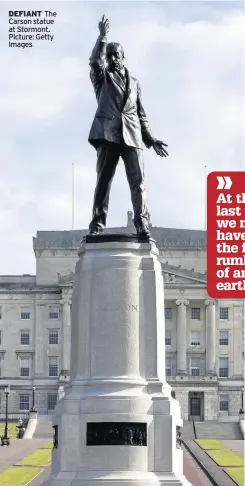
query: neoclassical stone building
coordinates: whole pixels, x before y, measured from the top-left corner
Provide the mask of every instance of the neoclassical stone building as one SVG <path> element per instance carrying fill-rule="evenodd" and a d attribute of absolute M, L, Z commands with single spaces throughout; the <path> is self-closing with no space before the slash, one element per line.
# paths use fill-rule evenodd
<path fill-rule="evenodd" d="M 160 257 L 165 285 L 165 315 L 166 329 L 165 340 L 162 344 L 166 350 L 166 370 L 167 378 L 180 402 L 184 419 L 237 421 L 240 407 L 243 384 L 244 354 L 244 300 L 212 301 L 208 296 L 206 290 L 206 262 L 205 231 L 200 231 L 152 227 L 152 234 L 160 251 Z M 70 315 L 73 277 L 79 244 L 87 230 L 75 231 L 38 231 L 32 243 L 36 258 L 36 275 L 8 276 L 0 276 L 0 415 L 5 413 L 5 387 L 10 384 L 9 408 L 12 413 L 27 412 L 32 405 L 33 387 L 35 387 L 35 404 L 40 414 L 51 413 L 69 375 L 70 349 Z M 109 232 L 134 232 L 131 213 L 129 211 L 127 226 L 105 230 Z"/>

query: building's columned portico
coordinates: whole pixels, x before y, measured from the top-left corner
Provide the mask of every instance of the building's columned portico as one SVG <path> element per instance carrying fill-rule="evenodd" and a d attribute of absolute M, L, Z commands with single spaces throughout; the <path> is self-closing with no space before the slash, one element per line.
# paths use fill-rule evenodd
<path fill-rule="evenodd" d="M 187 323 L 186 308 L 189 304 L 189 300 L 184 299 L 184 300 L 176 300 L 177 310 L 177 374 L 187 374 L 187 357 L 186 353 L 187 335 Z"/>

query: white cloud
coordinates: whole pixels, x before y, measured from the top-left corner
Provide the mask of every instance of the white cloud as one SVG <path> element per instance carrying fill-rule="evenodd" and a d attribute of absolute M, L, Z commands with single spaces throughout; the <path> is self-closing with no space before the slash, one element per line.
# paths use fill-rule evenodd
<path fill-rule="evenodd" d="M 7 207 L 14 209 L 17 207 L 20 208 L 28 203 L 33 202 L 34 198 L 34 194 L 27 186 L 22 180 L 21 184 L 16 182 L 14 183 L 10 181 L 6 180 L 4 182 L 0 181 L 0 191 L 2 199 Z"/>
<path fill-rule="evenodd" d="M 84 73 L 81 62 L 78 58 L 48 59 L 31 58 L 16 56 L 14 64 L 11 65 L 11 58 L 5 61 L 3 68 L 4 76 L 1 76 L 0 87 L 0 114 L 2 117 L 7 116 L 21 117 L 21 122 L 25 122 L 25 118 L 40 119 L 46 119 L 52 117 L 61 115 L 64 110 L 80 92 L 81 83 Z"/>

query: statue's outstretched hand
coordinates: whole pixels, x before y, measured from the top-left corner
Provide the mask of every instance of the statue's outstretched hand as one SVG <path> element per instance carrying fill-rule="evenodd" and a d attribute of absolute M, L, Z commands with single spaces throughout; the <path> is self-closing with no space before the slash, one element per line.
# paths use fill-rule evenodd
<path fill-rule="evenodd" d="M 108 19 L 105 19 L 105 15 L 103 15 L 102 19 L 99 23 L 98 28 L 99 26 L 99 31 L 101 36 L 105 37 L 109 31 L 109 27 L 110 25 Z"/>
<path fill-rule="evenodd" d="M 168 145 L 159 140 L 155 140 L 153 143 L 153 148 L 157 154 L 158 155 L 162 157 L 167 157 L 169 155 L 165 148 L 163 147 L 168 147 Z"/>

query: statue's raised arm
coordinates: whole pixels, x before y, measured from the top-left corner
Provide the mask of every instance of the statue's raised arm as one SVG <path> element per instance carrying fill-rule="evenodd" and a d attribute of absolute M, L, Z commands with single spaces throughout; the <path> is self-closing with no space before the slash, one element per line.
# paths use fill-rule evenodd
<path fill-rule="evenodd" d="M 105 15 L 103 15 L 102 20 L 99 22 L 98 27 L 99 31 L 99 35 L 96 42 L 89 60 L 90 70 L 90 77 L 97 97 L 99 96 L 100 88 L 104 78 L 106 63 L 106 52 L 107 40 L 106 36 L 109 31 L 109 23 L 108 19 L 105 19 Z"/>

